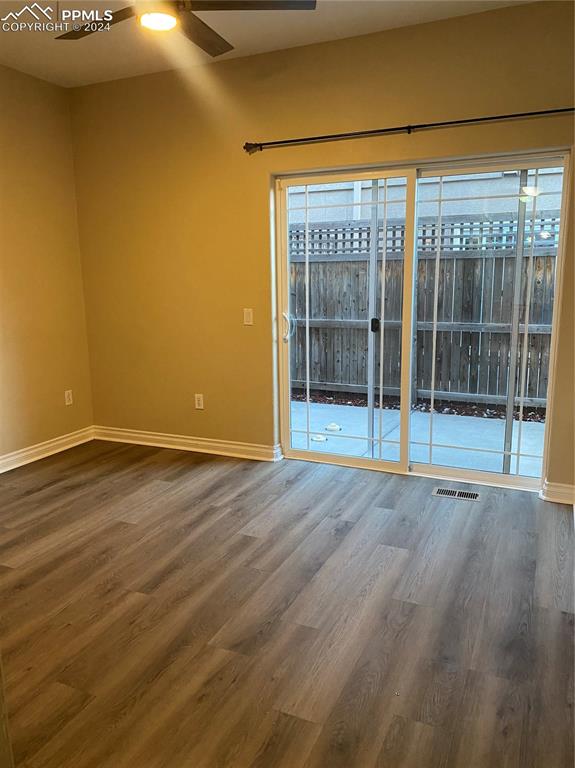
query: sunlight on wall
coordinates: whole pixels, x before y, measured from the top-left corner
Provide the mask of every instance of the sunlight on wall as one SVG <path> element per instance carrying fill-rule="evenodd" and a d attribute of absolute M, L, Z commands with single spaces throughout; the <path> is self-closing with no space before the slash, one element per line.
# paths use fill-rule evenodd
<path fill-rule="evenodd" d="M 176 29 L 168 34 L 158 34 L 142 29 L 142 33 L 153 38 L 154 43 L 161 51 L 163 55 L 176 71 L 192 95 L 197 96 L 211 111 L 202 115 L 202 119 L 230 119 L 236 124 L 248 121 L 242 101 L 235 96 L 218 74 L 218 67 L 206 67 L 206 57 L 201 50 Z M 228 130 L 222 125 L 222 132 Z"/>

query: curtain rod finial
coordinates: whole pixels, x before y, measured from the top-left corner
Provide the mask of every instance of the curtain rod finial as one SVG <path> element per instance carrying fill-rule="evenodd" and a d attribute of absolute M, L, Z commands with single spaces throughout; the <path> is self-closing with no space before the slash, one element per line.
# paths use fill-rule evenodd
<path fill-rule="evenodd" d="M 256 153 L 254 152 L 262 151 L 263 148 L 261 143 L 254 143 L 246 142 L 243 146 L 244 151 L 250 155 Z"/>

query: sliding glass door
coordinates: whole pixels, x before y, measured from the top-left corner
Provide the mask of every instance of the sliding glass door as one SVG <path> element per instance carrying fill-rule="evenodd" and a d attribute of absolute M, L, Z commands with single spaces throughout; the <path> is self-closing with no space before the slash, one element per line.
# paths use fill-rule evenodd
<path fill-rule="evenodd" d="M 358 465 L 464 476 L 480 472 L 541 478 L 543 464 L 545 425 L 552 347 L 553 313 L 561 222 L 563 160 L 555 159 L 470 166 L 434 167 L 377 173 L 292 179 L 279 182 L 279 299 L 281 318 L 282 445 L 286 455 Z"/>
<path fill-rule="evenodd" d="M 411 463 L 538 477 L 542 474 L 545 421 L 547 403 L 555 277 L 558 249 L 563 175 L 563 168 L 553 164 L 521 167 L 501 167 L 478 173 L 422 173 L 418 179 L 416 296 L 415 303 L 416 318 L 410 439 Z"/>
<path fill-rule="evenodd" d="M 289 448 L 296 450 L 397 463 L 400 459 L 401 347 L 407 177 L 400 175 L 370 177 L 349 178 L 340 181 L 287 186 L 285 193 L 285 236 L 287 240 L 285 271 L 287 305 L 284 310 L 284 343 L 287 347 L 289 390 Z"/>

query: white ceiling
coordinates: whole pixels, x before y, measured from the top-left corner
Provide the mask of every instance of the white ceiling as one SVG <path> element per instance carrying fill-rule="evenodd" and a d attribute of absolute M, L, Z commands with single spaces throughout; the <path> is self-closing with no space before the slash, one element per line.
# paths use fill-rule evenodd
<path fill-rule="evenodd" d="M 377 31 L 463 15 L 521 3 L 527 0 L 318 0 L 316 11 L 211 11 L 196 14 L 234 45 L 234 50 L 220 58 L 231 58 L 366 34 Z M 100 32 L 76 41 L 57 41 L 53 32 L 0 32 L 0 63 L 57 84 L 70 87 L 189 66 L 211 60 L 209 56 L 187 41 L 179 32 L 155 33 L 143 30 L 133 18 L 113 26 L 109 31 Z M 132 0 L 98 0 L 98 2 L 61 2 L 60 7 L 85 7 L 115 10 L 133 4 Z M 21 9 L 25 1 L 0 0 L 0 19 L 9 11 Z M 40 6 L 55 6 L 56 0 L 40 0 Z"/>

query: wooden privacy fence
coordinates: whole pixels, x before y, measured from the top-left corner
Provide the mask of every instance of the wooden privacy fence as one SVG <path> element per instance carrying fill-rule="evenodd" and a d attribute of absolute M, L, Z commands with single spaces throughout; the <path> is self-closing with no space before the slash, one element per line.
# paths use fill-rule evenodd
<path fill-rule="evenodd" d="M 521 264 L 520 307 L 518 324 L 517 366 L 511 366 L 513 304 L 517 239 L 517 214 L 446 216 L 442 218 L 438 286 L 437 327 L 434 386 L 436 399 L 491 403 L 506 402 L 510 371 L 515 370 L 515 392 L 519 395 L 527 298 L 529 292 L 525 404 L 545 405 L 548 379 L 555 267 L 560 213 L 547 211 L 526 233 Z M 364 220 L 309 223 L 307 241 L 309 273 L 309 376 L 311 389 L 362 393 L 367 391 L 368 371 L 370 221 Z M 400 221 L 388 220 L 385 234 L 381 224 L 378 230 L 378 276 L 380 272 L 385 237 L 385 279 L 377 278 L 375 313 L 384 319 L 383 394 L 398 395 L 400 386 L 404 224 Z M 414 303 L 416 316 L 413 370 L 413 394 L 418 399 L 429 399 L 432 388 L 433 322 L 437 244 L 437 218 L 418 218 L 417 263 Z M 290 285 L 290 307 L 297 326 L 291 349 L 292 384 L 295 389 L 306 387 L 306 310 L 305 277 L 306 232 L 303 224 L 289 225 Z M 379 391 L 380 367 L 379 339 L 375 346 L 375 388 Z M 382 286 L 384 290 L 384 311 L 381 315 Z"/>

